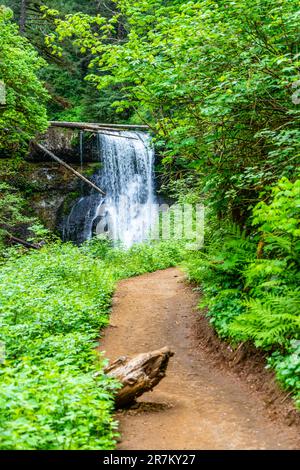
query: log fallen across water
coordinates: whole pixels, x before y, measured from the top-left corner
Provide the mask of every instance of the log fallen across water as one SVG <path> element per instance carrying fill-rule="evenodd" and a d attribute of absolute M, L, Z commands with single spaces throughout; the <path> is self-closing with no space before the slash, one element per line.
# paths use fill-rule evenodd
<path fill-rule="evenodd" d="M 38 147 L 41 151 L 45 153 L 58 163 L 63 166 L 79 178 L 89 185 L 94 189 L 103 195 L 105 195 L 105 192 L 96 185 L 93 183 L 80 173 L 65 162 L 58 157 L 52 152 L 42 145 L 37 143 L 35 143 L 36 147 Z"/>
<path fill-rule="evenodd" d="M 147 130 L 149 128 L 146 126 L 133 126 L 129 128 L 125 126 L 119 127 L 118 128 L 116 124 L 114 127 L 109 127 L 102 124 L 84 123 L 76 122 L 50 121 L 50 127 L 54 127 L 72 129 L 77 129 L 86 132 L 95 133 L 114 136 L 114 137 L 118 137 L 124 139 L 138 140 L 138 138 L 136 137 L 126 135 L 126 136 L 121 135 L 120 132 L 126 130 L 139 130 L 143 129 Z"/>
<path fill-rule="evenodd" d="M 92 123 L 76 122 L 56 121 L 50 121 L 50 126 L 55 127 L 60 127 L 78 129 L 93 130 L 97 131 L 98 130 L 136 130 L 149 130 L 149 126 L 145 125 L 119 124 Z"/>
<path fill-rule="evenodd" d="M 113 377 L 123 384 L 123 387 L 118 391 L 115 399 L 117 408 L 132 405 L 139 396 L 146 392 L 152 391 L 155 386 L 165 377 L 169 359 L 175 354 L 167 347 L 150 352 L 140 354 L 132 358 L 125 356 L 119 358 L 106 368 L 104 372 L 110 377 Z"/>

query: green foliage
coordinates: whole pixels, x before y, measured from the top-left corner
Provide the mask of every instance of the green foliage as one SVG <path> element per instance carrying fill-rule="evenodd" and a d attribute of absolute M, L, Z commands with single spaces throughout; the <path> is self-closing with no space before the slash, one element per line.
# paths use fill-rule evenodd
<path fill-rule="evenodd" d="M 27 219 L 21 214 L 21 212 L 25 204 L 24 200 L 17 192 L 14 188 L 10 186 L 6 183 L 0 183 L 0 226 L 3 227 L 12 225 Z"/>
<path fill-rule="evenodd" d="M 299 252 L 300 242 L 300 180 L 293 182 L 283 178 L 272 190 L 268 203 L 262 201 L 253 209 L 253 225 L 258 228 L 255 235 L 248 236 L 237 229 L 230 229 L 223 225 L 217 230 L 212 226 L 204 250 L 195 256 L 191 255 L 187 263 L 190 279 L 201 284 L 206 300 L 201 304 L 208 307 L 208 314 L 219 335 L 234 342 L 251 341 L 258 347 L 270 351 L 277 350 L 270 363 L 275 368 L 278 378 L 285 386 L 289 386 L 295 393 L 299 393 L 299 380 L 296 375 L 299 365 L 289 348 L 290 342 L 300 339 L 300 288 Z"/>
<path fill-rule="evenodd" d="M 65 40 L 61 51 L 56 47 L 55 52 L 60 54 L 53 54 L 53 50 L 45 44 L 45 37 L 53 31 L 55 18 L 61 15 L 75 14 L 80 11 L 86 14 L 94 15 L 98 13 L 109 19 L 113 14 L 114 2 L 108 0 L 104 2 L 97 0 L 26 0 L 26 9 L 25 22 L 23 34 L 48 63 L 47 67 L 43 67 L 40 71 L 39 76 L 45 83 L 50 96 L 47 108 L 50 120 L 117 122 L 127 120 L 129 116 L 128 111 L 116 117 L 110 106 L 116 100 L 121 98 L 116 88 L 112 87 L 104 92 L 100 92 L 91 84 L 83 80 L 87 72 L 87 66 L 91 56 L 86 57 L 84 53 L 80 52 L 80 47 L 73 47 L 71 41 Z M 13 9 L 15 20 L 19 25 L 21 0 L 2 0 L 3 4 Z M 45 15 L 46 7 L 49 14 Z M 117 34 L 120 38 L 121 31 Z"/>
<path fill-rule="evenodd" d="M 5 362 L 0 365 L 1 384 L 0 393 L 0 404 L 2 412 L 0 418 L 0 449 L 110 449 L 115 446 L 116 424 L 111 418 L 114 391 L 119 386 L 103 374 L 103 360 L 96 352 L 97 341 L 101 327 L 108 325 L 108 314 L 116 281 L 124 277 L 131 276 L 178 264 L 183 252 L 181 247 L 164 244 L 137 246 L 126 252 L 112 249 L 108 242 L 95 239 L 79 248 L 69 244 L 53 244 L 24 256 L 16 255 L 0 268 L 0 340 L 5 346 Z M 96 378 L 94 372 L 100 372 Z"/>
<path fill-rule="evenodd" d="M 254 210 L 254 224 L 260 225 L 260 231 L 267 246 L 265 250 L 269 256 L 275 255 L 278 258 L 285 258 L 289 264 L 295 264 L 295 268 L 300 267 L 299 261 L 300 251 L 300 179 L 292 182 L 284 178 L 272 189 L 272 202 L 268 204 L 264 202 L 259 203 Z"/>
<path fill-rule="evenodd" d="M 28 217 L 24 215 L 24 210 L 26 203 L 24 199 L 17 190 L 6 183 L 0 183 L 0 257 L 2 252 L 4 249 L 4 241 L 7 236 L 11 234 L 14 228 L 19 224 L 27 223 L 31 221 Z"/>
<path fill-rule="evenodd" d="M 276 374 L 277 378 L 284 387 L 285 388 L 292 391 L 297 404 L 300 409 L 300 341 L 292 341 L 287 349 L 287 354 L 283 354 L 278 351 L 272 354 L 268 361 L 269 366 L 275 369 Z"/>
<path fill-rule="evenodd" d="M 300 338 L 300 318 L 299 314 L 300 300 L 300 292 L 299 288 L 300 276 L 300 180 L 297 180 L 293 183 L 283 178 L 273 189 L 270 203 L 260 202 L 253 211 L 254 216 L 253 223 L 259 226 L 263 259 L 254 260 L 244 271 L 246 284 L 250 291 L 251 298 L 247 302 L 247 313 L 239 317 L 233 324 L 231 328 L 231 334 L 245 339 L 252 339 L 257 346 L 268 347 L 275 345 L 286 345 L 289 340 Z"/>
<path fill-rule="evenodd" d="M 115 268 L 115 277 L 119 279 L 126 278 L 163 269 L 172 266 L 176 266 L 183 258 L 185 254 L 184 244 L 179 241 L 162 241 L 158 243 L 134 245 L 130 250 L 125 251 L 120 248 L 110 249 L 108 241 L 99 241 L 95 238 L 83 245 L 82 250 L 86 250 L 96 257 L 104 257 L 107 262 L 111 264 L 113 270 Z"/>
<path fill-rule="evenodd" d="M 201 303 L 201 307 L 208 307 L 208 313 L 211 322 L 220 336 L 225 338 L 229 336 L 229 329 L 234 318 L 242 314 L 245 310 L 244 302 L 246 297 L 244 270 L 251 262 L 255 256 L 256 246 L 254 242 L 246 237 L 245 233 L 241 233 L 240 229 L 236 226 L 228 225 L 222 228 L 210 227 L 210 231 L 206 235 L 206 244 L 203 250 L 195 256 L 192 252 L 187 260 L 188 274 L 190 280 L 201 285 L 206 300 Z"/>
<path fill-rule="evenodd" d="M 31 238 L 28 238 L 28 241 L 35 242 L 44 242 L 53 240 L 54 236 L 51 234 L 50 230 L 46 228 L 40 223 L 36 220 L 33 220 L 34 223 L 28 227 L 28 229 L 31 233 L 32 234 Z"/>
<path fill-rule="evenodd" d="M 116 16 L 106 21 L 99 15 L 89 19 L 86 15 L 75 15 L 56 22 L 56 34 L 49 38 L 54 42 L 73 38 L 74 44 L 91 55 L 89 80 L 105 93 L 112 87 L 118 87 L 121 96 L 112 104 L 117 111 L 130 110 L 147 120 L 164 146 L 164 173 L 174 179 L 193 174 L 201 183 L 201 191 L 210 206 L 221 216 L 227 214 L 240 224 L 246 221 L 251 210 L 258 201 L 260 191 L 283 176 L 294 178 L 295 169 L 299 161 L 299 111 L 291 96 L 297 97 L 297 90 L 294 86 L 299 77 L 298 31 L 299 19 L 299 1 L 277 2 L 262 0 L 219 1 L 212 0 L 171 2 L 159 0 L 117 0 Z M 117 32 L 122 26 L 127 32 L 125 38 L 118 39 Z"/>
<path fill-rule="evenodd" d="M 286 289 L 284 296 L 277 296 L 274 294 L 265 295 L 265 299 L 250 298 L 245 304 L 247 308 L 247 312 L 242 314 L 229 326 L 229 335 L 238 340 L 252 340 L 257 347 L 262 347 L 266 349 L 276 346 L 286 346 L 289 338 L 300 338 L 300 319 L 299 315 L 300 301 L 300 291 L 295 291 L 292 289 Z"/>
<path fill-rule="evenodd" d="M 12 252 L 11 248 L 8 248 L 6 242 L 9 237 L 14 236 L 24 238 L 28 241 L 36 243 L 39 242 L 53 241 L 54 235 L 40 223 L 38 219 L 33 215 L 29 209 L 28 201 L 24 198 L 24 193 L 19 190 L 21 189 L 4 182 L 0 184 L 0 260 L 9 258 Z M 1 178 L 6 179 L 15 179 L 18 169 L 23 169 L 22 165 L 14 169 L 16 161 L 10 160 L 11 165 L 7 165 L 6 171 L 0 171 Z"/>
<path fill-rule="evenodd" d="M 42 84 L 37 77 L 38 72 L 45 63 L 26 39 L 19 35 L 17 26 L 12 21 L 12 11 L 0 5 L 0 79 L 4 82 L 6 91 L 6 105 L 0 107 L 0 151 L 3 149 L 17 149 L 29 140 L 35 136 L 38 131 L 43 132 L 47 127 L 47 121 L 45 104 L 47 97 L 47 93 Z"/>
<path fill-rule="evenodd" d="M 114 442 L 114 429 L 115 425 L 110 418 L 110 413 L 112 408 L 111 393 L 114 387 L 101 373 L 97 378 L 91 372 L 85 373 L 75 366 L 58 366 L 56 359 L 49 359 L 41 360 L 38 365 L 32 364 L 30 360 L 26 359 L 14 367 L 8 366 L 0 371 L 1 379 L 0 400 L 2 412 L 0 421 L 1 433 L 1 449 L 25 450 L 30 449 L 41 450 L 50 449 L 79 450 L 96 449 L 112 449 Z"/>

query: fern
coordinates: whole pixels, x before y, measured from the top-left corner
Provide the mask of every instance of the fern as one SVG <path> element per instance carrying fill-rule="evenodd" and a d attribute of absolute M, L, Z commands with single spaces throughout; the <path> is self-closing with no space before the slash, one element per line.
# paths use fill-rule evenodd
<path fill-rule="evenodd" d="M 300 338 L 300 295 L 296 292 L 284 297 L 269 295 L 263 300 L 251 298 L 244 303 L 248 311 L 235 319 L 229 327 L 229 333 L 233 338 L 237 338 L 241 340 L 252 340 L 257 347 L 268 348 L 275 346 L 283 346 L 287 345 L 290 339 L 296 339 Z"/>
<path fill-rule="evenodd" d="M 236 225 L 225 224 L 218 230 L 209 234 L 205 248 L 200 252 L 191 255 L 187 265 L 190 278 L 201 285 L 205 298 L 201 305 L 208 307 L 208 315 L 210 320 L 220 337 L 228 339 L 235 343 L 243 341 L 251 341 L 258 347 L 268 350 L 280 349 L 283 355 L 277 366 L 279 379 L 284 384 L 285 367 L 289 370 L 288 386 L 293 390 L 300 385 L 294 376 L 299 369 L 299 361 L 295 366 L 295 359 L 289 359 L 284 355 L 291 341 L 300 339 L 300 183 L 299 179 L 294 183 L 284 179 L 271 192 L 269 203 L 261 202 L 253 210 L 253 222 L 256 226 L 256 233 L 249 237 Z M 295 395 L 299 397 L 299 389 Z"/>

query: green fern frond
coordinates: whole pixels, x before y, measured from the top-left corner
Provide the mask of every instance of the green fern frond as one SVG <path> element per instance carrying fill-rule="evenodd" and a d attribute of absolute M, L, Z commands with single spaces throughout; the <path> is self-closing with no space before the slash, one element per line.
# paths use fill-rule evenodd
<path fill-rule="evenodd" d="M 229 334 L 234 338 L 239 338 L 243 340 L 252 340 L 257 347 L 261 347 L 268 348 L 275 345 L 285 345 L 290 338 L 300 338 L 300 300 L 299 295 L 294 295 L 282 297 L 268 295 L 263 301 L 258 299 L 249 299 L 245 304 L 247 312 L 235 318 L 229 327 Z"/>

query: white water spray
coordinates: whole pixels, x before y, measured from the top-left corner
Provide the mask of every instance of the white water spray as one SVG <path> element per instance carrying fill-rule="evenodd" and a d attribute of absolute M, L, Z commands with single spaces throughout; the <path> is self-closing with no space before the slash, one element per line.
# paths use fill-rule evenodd
<path fill-rule="evenodd" d="M 150 230 L 155 220 L 154 169 L 154 151 L 149 135 L 139 132 L 133 132 L 123 131 L 121 132 L 111 132 L 107 134 L 98 134 L 99 161 L 103 164 L 93 178 L 94 182 L 105 191 L 106 195 L 102 197 L 94 191 L 87 196 L 81 197 L 73 207 L 66 221 L 64 228 L 65 238 L 80 242 L 90 238 L 96 233 L 105 233 L 115 242 L 120 241 L 124 247 L 129 247 L 136 243 L 147 239 Z"/>

